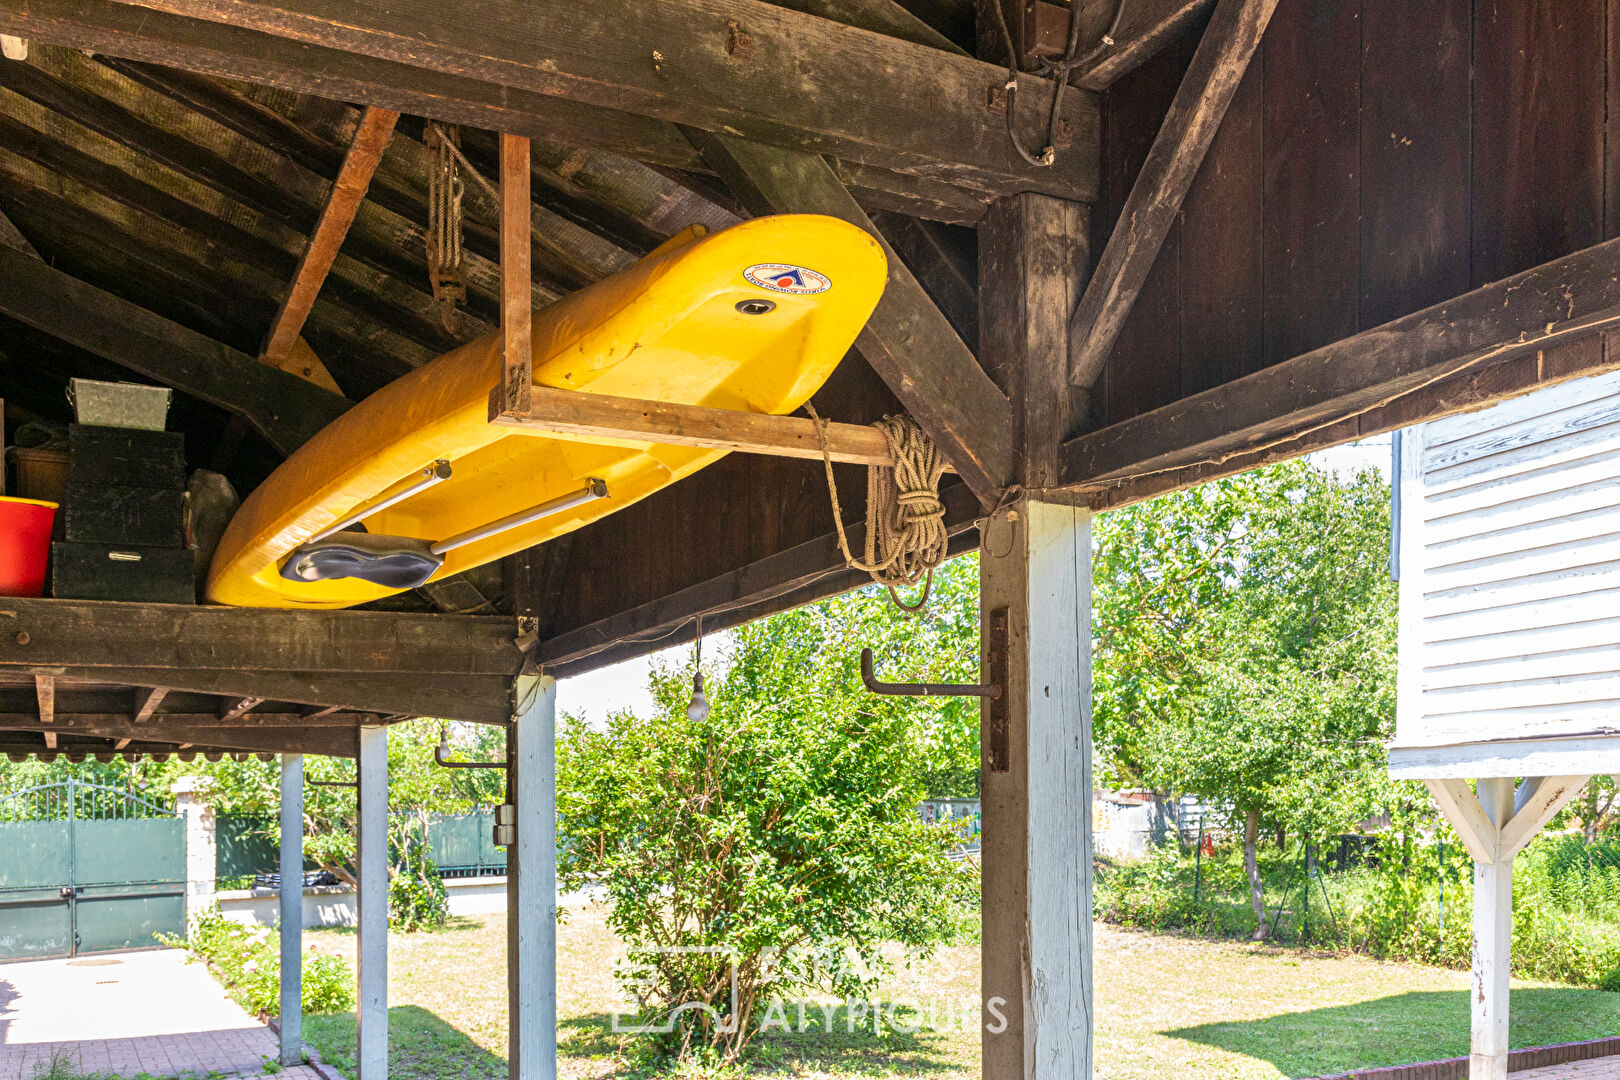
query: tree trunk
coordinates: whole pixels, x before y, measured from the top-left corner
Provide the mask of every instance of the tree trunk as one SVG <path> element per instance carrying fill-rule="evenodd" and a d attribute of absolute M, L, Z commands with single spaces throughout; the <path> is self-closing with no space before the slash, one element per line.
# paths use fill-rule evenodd
<path fill-rule="evenodd" d="M 1257 925 L 1252 937 L 1253 941 L 1264 941 L 1268 935 L 1268 930 L 1262 885 L 1257 860 L 1257 848 L 1259 833 L 1259 815 L 1257 811 L 1246 811 L 1244 842 L 1244 860 L 1250 888 L 1251 902 Z"/>

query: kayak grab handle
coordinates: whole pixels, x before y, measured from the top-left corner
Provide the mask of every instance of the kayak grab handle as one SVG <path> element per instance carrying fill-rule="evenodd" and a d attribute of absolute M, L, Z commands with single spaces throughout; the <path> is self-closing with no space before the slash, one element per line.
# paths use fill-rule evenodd
<path fill-rule="evenodd" d="M 417 494 L 449 478 L 453 474 L 448 460 L 440 459 L 422 470 L 417 480 L 399 492 L 377 503 L 349 515 L 310 538 L 309 543 L 323 540 L 385 509 Z"/>
<path fill-rule="evenodd" d="M 458 548 L 571 509 L 593 500 L 608 497 L 607 485 L 601 478 L 591 478 L 583 489 L 546 502 L 432 544 L 429 550 L 436 555 L 442 555 Z"/>

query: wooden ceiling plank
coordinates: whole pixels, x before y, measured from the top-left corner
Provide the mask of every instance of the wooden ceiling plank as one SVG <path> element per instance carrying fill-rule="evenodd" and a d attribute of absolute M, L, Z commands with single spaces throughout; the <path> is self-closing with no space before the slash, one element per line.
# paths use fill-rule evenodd
<path fill-rule="evenodd" d="M 539 436 L 563 435 L 628 442 L 693 446 L 821 461 L 824 438 L 827 455 L 836 463 L 893 466 L 886 435 L 872 426 L 827 422 L 819 435 L 817 423 L 811 419 L 566 391 L 543 386 L 531 386 L 530 406 L 518 414 L 501 414 L 492 398 L 490 422 Z"/>
<path fill-rule="evenodd" d="M 1216 132 L 1260 42 L 1278 0 L 1220 0 L 1134 184 L 1078 307 L 1070 320 L 1069 377 L 1073 385 L 1089 388 L 1096 382 L 1176 218 Z"/>
<path fill-rule="evenodd" d="M 324 282 L 338 254 L 377 167 L 387 147 L 400 114 L 391 110 L 370 107 L 366 110 L 313 233 L 267 336 L 260 358 L 274 367 L 281 367 L 289 359 Z"/>
<path fill-rule="evenodd" d="M 331 47 L 446 74 L 578 101 L 715 131 L 726 131 L 924 177 L 949 173 L 953 182 L 996 195 L 1027 189 L 1084 201 L 1096 196 L 1098 107 L 1087 94 L 1068 95 L 1064 117 L 1075 134 L 1073 148 L 1048 169 L 1023 162 L 985 103 L 987 89 L 1007 78 L 999 66 L 795 12 L 756 0 L 630 0 L 607 9 L 560 0 L 490 0 L 473 19 L 425 0 L 358 9 L 334 0 L 134 0 L 140 7 L 172 15 L 207 19 L 310 45 Z M 1029 97 L 1049 96 L 1049 86 L 1036 76 L 1022 76 Z M 1046 118 L 1028 113 L 1029 137 Z"/>
<path fill-rule="evenodd" d="M 688 132 L 737 197 L 754 213 L 821 213 L 839 217 L 868 231 L 883 245 L 888 259 L 888 286 L 857 342 L 857 348 L 986 506 L 993 505 L 1015 471 L 1011 403 L 988 376 L 946 318 L 850 194 L 826 160 L 816 153 L 767 146 L 732 136 Z"/>
<path fill-rule="evenodd" d="M 773 4 L 877 33 L 963 56 L 970 55 L 968 51 L 894 0 L 768 0 Z"/>
<path fill-rule="evenodd" d="M 173 388 L 240 415 L 284 455 L 290 452 L 347 409 L 351 402 L 289 374 L 265 367 L 254 359 L 9 248 L 0 248 L 0 276 L 8 285 L 0 294 L 0 312 Z"/>
<path fill-rule="evenodd" d="M 1240 460 L 1260 464 L 1267 452 L 1375 410 L 1394 409 L 1406 395 L 1424 394 L 1453 377 L 1482 375 L 1520 357 L 1540 355 L 1568 342 L 1599 337 L 1620 327 L 1620 240 L 1610 240 L 1065 443 L 1061 453 L 1063 488 L 1098 493 L 1157 474 L 1202 470 L 1199 480 L 1226 474 L 1225 465 Z M 1464 392 L 1464 407 L 1481 407 L 1530 387 L 1484 381 Z M 1585 368 L 1593 372 L 1612 366 L 1614 358 L 1607 348 L 1591 349 Z M 1336 441 L 1357 436 L 1354 428 Z M 1292 454 L 1312 447 L 1295 445 Z"/>

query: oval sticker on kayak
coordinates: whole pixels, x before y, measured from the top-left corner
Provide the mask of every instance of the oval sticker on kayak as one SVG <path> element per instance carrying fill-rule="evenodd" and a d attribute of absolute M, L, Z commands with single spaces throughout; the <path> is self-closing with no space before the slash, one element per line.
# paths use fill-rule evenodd
<path fill-rule="evenodd" d="M 766 263 L 749 266 L 743 273 L 746 280 L 755 285 L 779 293 L 806 295 L 827 292 L 831 286 L 830 278 L 808 268 L 791 264 Z"/>

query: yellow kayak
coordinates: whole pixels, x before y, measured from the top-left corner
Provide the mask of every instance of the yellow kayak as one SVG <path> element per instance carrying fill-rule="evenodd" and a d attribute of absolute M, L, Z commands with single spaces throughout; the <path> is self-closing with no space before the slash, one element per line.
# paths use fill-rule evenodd
<path fill-rule="evenodd" d="M 210 602 L 261 607 L 343 607 L 367 602 L 504 557 L 585 525 L 683 478 L 724 456 L 723 450 L 534 434 L 488 422 L 489 398 L 502 376 L 501 339 L 496 333 L 452 351 L 378 391 L 298 448 L 241 506 L 218 545 L 206 588 Z M 888 270 L 881 248 L 867 233 L 841 220 L 815 215 L 786 215 L 749 220 L 709 236 L 697 227 L 672 239 L 630 269 L 534 312 L 533 373 L 535 385 L 590 393 L 773 414 L 791 413 L 822 385 L 851 345 L 881 296 Z"/>

